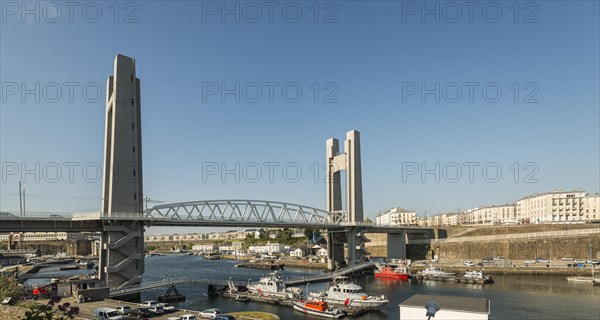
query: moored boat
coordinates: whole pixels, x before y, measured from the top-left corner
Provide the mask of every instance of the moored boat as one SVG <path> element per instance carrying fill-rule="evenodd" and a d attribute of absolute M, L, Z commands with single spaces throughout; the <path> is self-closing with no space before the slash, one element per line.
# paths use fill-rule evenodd
<path fill-rule="evenodd" d="M 334 280 L 334 284 L 330 286 L 327 292 L 315 293 L 311 293 L 311 296 L 317 297 L 321 300 L 334 305 L 356 306 L 361 307 L 368 307 L 375 308 L 380 307 L 388 303 L 390 301 L 384 296 L 372 296 L 365 293 L 361 292 L 363 288 L 353 283 L 345 282 L 346 277 L 339 277 Z"/>
<path fill-rule="evenodd" d="M 572 282 L 588 283 L 592 283 L 593 284 L 595 279 L 593 277 L 587 276 L 569 276 L 571 277 L 567 277 L 567 281 Z"/>
<path fill-rule="evenodd" d="M 245 296 L 237 295 L 234 300 L 240 302 L 249 302 L 250 300 L 251 299 L 247 296 Z"/>
<path fill-rule="evenodd" d="M 399 266 L 395 268 L 389 265 L 383 266 L 377 265 L 378 270 L 374 272 L 374 276 L 379 278 L 396 279 L 401 280 L 405 280 L 409 278 L 409 274 L 406 269 L 407 268 Z"/>
<path fill-rule="evenodd" d="M 253 283 L 248 282 L 247 288 L 250 293 L 256 294 L 267 297 L 284 298 L 290 298 L 299 297 L 302 293 L 301 289 L 297 288 L 286 288 L 284 281 L 282 280 L 279 272 L 275 271 L 262 278 L 257 282 Z"/>
<path fill-rule="evenodd" d="M 424 270 L 419 272 L 420 277 L 421 276 L 434 277 L 447 277 L 454 276 L 454 273 L 447 272 L 443 271 L 436 267 L 429 267 Z"/>
<path fill-rule="evenodd" d="M 208 260 L 219 260 L 221 259 L 221 255 L 217 253 L 207 253 L 202 255 L 203 259 Z"/>
<path fill-rule="evenodd" d="M 335 308 L 329 306 L 327 302 L 323 301 L 315 300 L 310 300 L 306 301 L 293 301 L 293 308 L 298 311 L 308 314 L 326 318 L 330 318 L 337 319 L 345 316 L 345 313 L 339 309 Z"/>
<path fill-rule="evenodd" d="M 489 283 L 493 283 L 494 281 L 493 277 L 484 275 L 482 271 L 466 271 L 466 273 L 462 276 L 465 278 L 471 280 L 477 281 L 481 281 L 485 284 Z"/>

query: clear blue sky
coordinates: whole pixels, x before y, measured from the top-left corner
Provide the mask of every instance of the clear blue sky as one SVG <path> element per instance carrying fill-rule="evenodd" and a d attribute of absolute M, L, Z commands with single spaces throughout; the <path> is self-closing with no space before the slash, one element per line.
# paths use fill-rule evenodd
<path fill-rule="evenodd" d="M 68 6 L 50 7 L 44 2 L 26 2 L 30 9 L 40 4 L 39 15 L 22 14 L 22 2 L 3 2 L 0 40 L 2 90 L 0 156 L 2 167 L 0 210 L 18 212 L 18 180 L 26 180 L 27 211 L 98 211 L 100 207 L 101 179 L 94 181 L 95 169 L 103 160 L 105 83 L 112 71 L 114 54 L 121 53 L 135 58 L 142 91 L 144 189 L 147 196 L 168 202 L 231 198 L 277 200 L 325 208 L 324 164 L 326 139 L 336 137 L 343 141 L 346 131 L 354 129 L 361 131 L 365 216 L 373 217 L 378 211 L 397 206 L 431 214 L 486 205 L 510 203 L 525 195 L 558 189 L 582 189 L 592 193 L 599 192 L 600 135 L 599 128 L 599 5 L 597 1 L 552 1 L 520 2 L 517 10 L 512 1 L 477 2 L 474 8 L 449 6 L 447 2 L 423 2 L 355 1 L 319 2 L 318 15 L 312 1 L 281 2 L 270 11 L 268 2 L 254 2 L 260 9 L 247 2 L 226 2 L 230 10 L 239 5 L 239 24 L 234 14 L 222 15 L 221 2 L 165 1 L 121 2 L 117 9 L 112 1 L 80 2 L 70 14 Z M 230 169 L 240 164 L 239 183 L 234 175 L 207 175 L 205 169 L 213 163 L 224 164 Z M 240 83 L 239 104 L 234 95 L 207 94 L 213 83 L 231 88 Z M 415 163 L 431 169 L 440 164 L 439 183 L 431 173 L 423 182 L 420 173 L 408 175 Z M 477 162 L 471 182 L 464 162 Z M 439 82 L 439 103 L 434 94 L 421 95 L 422 89 L 433 90 Z M 272 103 L 265 82 L 277 82 Z M 276 162 L 271 183 L 265 162 Z M 421 15 L 423 9 L 435 10 L 439 4 L 439 23 L 434 14 Z M 78 163 L 69 182 L 67 161 Z M 34 169 L 37 162 L 41 170 L 21 177 L 23 169 Z M 24 90 L 33 88 L 40 83 L 39 93 L 21 95 Z M 298 102 L 292 103 L 297 85 L 303 90 Z M 259 163 L 263 175 L 258 178 L 251 162 Z M 68 82 L 77 82 L 71 102 Z M 474 94 L 470 102 L 468 83 L 473 81 Z M 321 87 L 315 104 L 315 81 Z M 263 94 L 255 100 L 257 82 Z M 102 87 L 102 96 L 95 98 L 96 87 Z M 296 178 L 295 168 L 301 168 L 303 176 Z M 496 178 L 495 168 L 500 167 L 503 176 Z M 460 165 L 462 176 L 456 177 L 456 165 Z M 285 99 L 281 89 L 289 82 Z M 515 178 L 514 162 L 521 166 Z M 56 178 L 56 167 L 61 167 L 62 175 Z M 81 172 L 87 162 L 88 176 Z M 281 171 L 287 163 L 287 176 Z M 488 164 L 487 176 L 481 171 Z M 317 171 L 321 182 L 314 182 Z M 86 83 L 87 96 L 81 92 Z"/>

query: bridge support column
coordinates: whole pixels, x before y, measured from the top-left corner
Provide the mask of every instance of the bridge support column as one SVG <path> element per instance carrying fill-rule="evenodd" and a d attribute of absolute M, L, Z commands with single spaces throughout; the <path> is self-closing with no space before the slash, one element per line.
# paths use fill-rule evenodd
<path fill-rule="evenodd" d="M 335 270 L 339 266 L 345 265 L 344 243 L 346 242 L 344 233 L 334 232 L 328 232 L 327 235 L 328 255 L 329 261 L 328 270 Z"/>
<path fill-rule="evenodd" d="M 99 271 L 100 279 L 104 281 L 107 287 L 112 288 L 117 288 L 140 284 L 141 280 L 141 276 L 144 272 L 144 242 L 143 238 L 144 226 L 142 223 L 134 221 L 117 221 L 109 221 L 103 227 L 101 238 L 102 252 L 99 263 Z"/>
<path fill-rule="evenodd" d="M 370 240 L 364 235 L 364 231 L 360 228 L 353 227 L 348 230 L 347 237 L 348 266 L 352 266 L 365 260 L 367 253 L 365 249 L 365 243 Z"/>
<path fill-rule="evenodd" d="M 391 233 L 387 235 L 387 258 L 406 259 L 406 243 L 407 243 L 406 239 L 407 235 L 406 230 L 401 233 Z"/>

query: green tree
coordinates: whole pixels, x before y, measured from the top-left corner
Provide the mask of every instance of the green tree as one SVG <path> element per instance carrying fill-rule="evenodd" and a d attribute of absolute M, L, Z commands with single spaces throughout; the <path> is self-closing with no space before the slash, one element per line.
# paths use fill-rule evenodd
<path fill-rule="evenodd" d="M 11 297 L 16 300 L 18 300 L 22 297 L 23 293 L 23 287 L 19 284 L 17 280 L 4 276 L 0 276 L 0 301 L 6 298 Z"/>

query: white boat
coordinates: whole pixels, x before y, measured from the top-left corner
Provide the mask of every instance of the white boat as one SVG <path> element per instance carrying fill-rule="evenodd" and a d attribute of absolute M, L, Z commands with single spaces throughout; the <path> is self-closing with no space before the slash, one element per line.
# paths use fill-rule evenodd
<path fill-rule="evenodd" d="M 300 296 L 302 293 L 301 289 L 297 288 L 287 288 L 282 280 L 278 271 L 275 271 L 262 278 L 257 282 L 253 283 L 248 282 L 247 288 L 250 293 L 256 294 L 267 297 L 286 298 L 292 298 Z"/>
<path fill-rule="evenodd" d="M 567 277 L 567 281 L 572 282 L 593 283 L 594 279 L 593 277 L 587 276 L 569 276 L 571 277 Z"/>
<path fill-rule="evenodd" d="M 429 267 L 424 270 L 419 272 L 419 275 L 423 276 L 442 277 L 447 277 L 454 276 L 454 273 L 451 273 L 443 271 L 436 267 Z"/>
<path fill-rule="evenodd" d="M 491 276 L 487 276 L 482 273 L 484 272 L 478 271 L 466 271 L 466 272 L 463 276 L 463 277 L 468 279 L 473 280 L 483 281 L 484 284 L 489 283 L 493 283 L 495 279 Z"/>
<path fill-rule="evenodd" d="M 345 316 L 345 313 L 339 309 L 332 307 L 328 306 L 327 302 L 315 300 L 310 300 L 308 301 L 293 301 L 293 308 L 298 311 L 308 314 L 317 316 L 327 318 L 337 319 Z"/>
<path fill-rule="evenodd" d="M 315 293 L 311 293 L 311 296 L 316 297 L 328 303 L 336 305 L 367 307 L 377 308 L 386 304 L 390 301 L 384 296 L 372 296 L 362 292 L 360 292 L 363 288 L 355 284 L 343 281 L 348 277 L 339 277 L 335 279 L 334 284 L 330 286 L 327 292 Z"/>
<path fill-rule="evenodd" d="M 478 279 L 484 279 L 484 276 L 482 272 L 480 271 L 466 271 L 466 273 L 464 275 L 465 278 Z"/>

